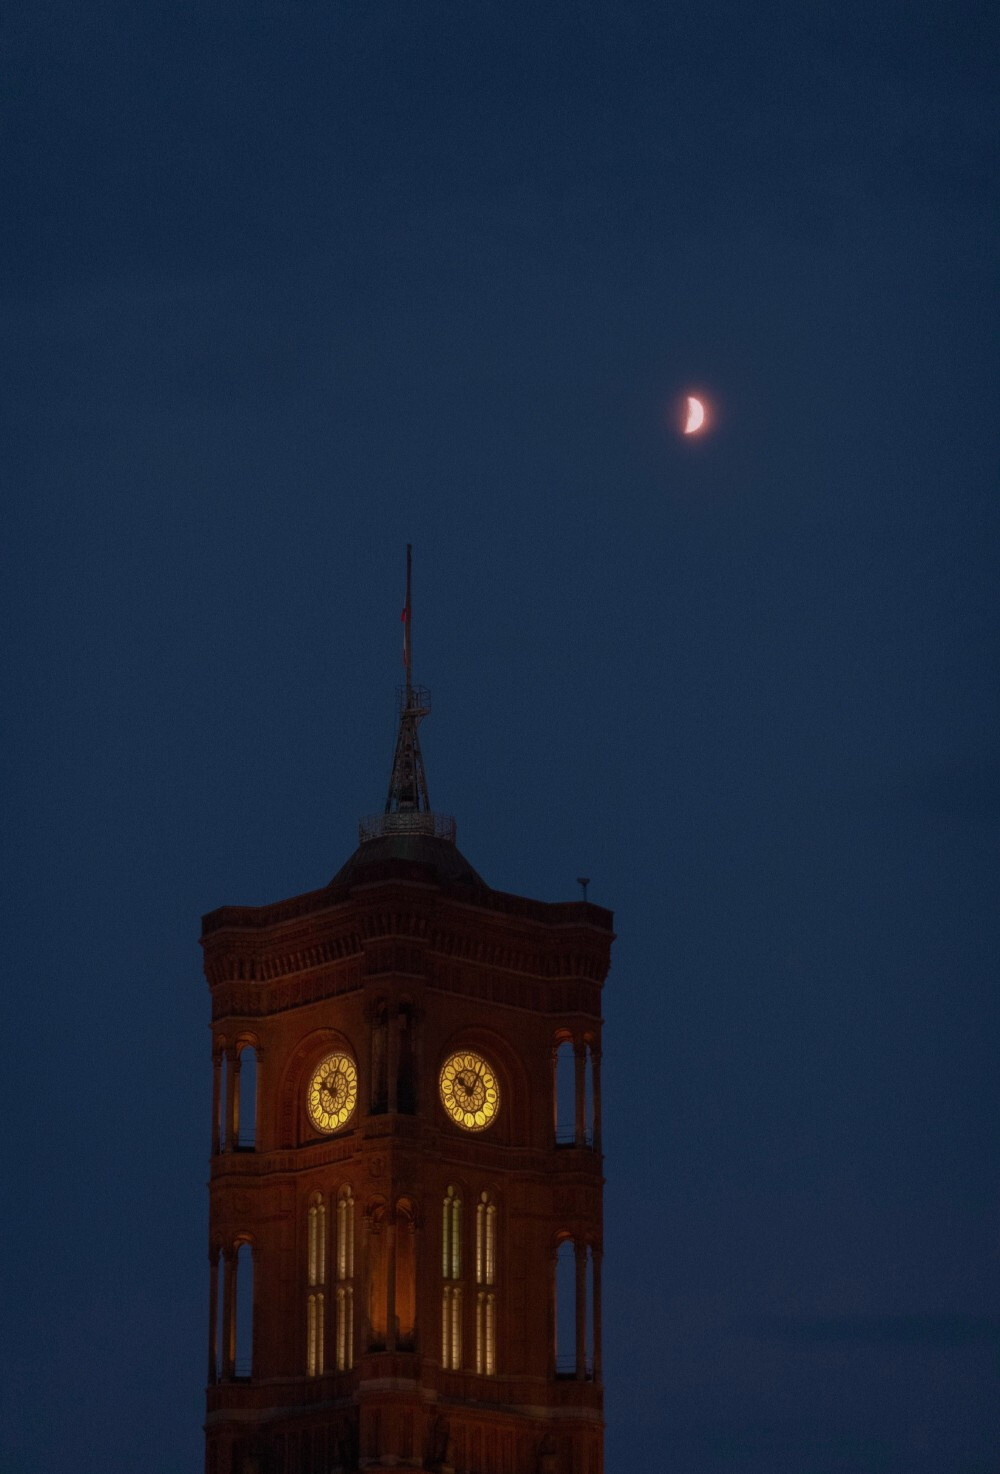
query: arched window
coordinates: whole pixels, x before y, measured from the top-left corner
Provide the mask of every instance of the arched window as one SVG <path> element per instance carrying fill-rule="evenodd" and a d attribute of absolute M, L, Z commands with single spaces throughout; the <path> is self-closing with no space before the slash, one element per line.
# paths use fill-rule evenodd
<path fill-rule="evenodd" d="M 338 1371 L 350 1370 L 354 1364 L 354 1238 L 355 1206 L 351 1187 L 345 1186 L 339 1191 L 337 1206 L 337 1290 L 336 1363 Z"/>
<path fill-rule="evenodd" d="M 239 1245 L 235 1265 L 234 1307 L 235 1312 L 234 1357 L 234 1376 L 241 1378 L 250 1378 L 253 1374 L 253 1329 L 254 1273 L 253 1251 L 250 1243 L 244 1242 Z"/>
<path fill-rule="evenodd" d="M 326 1208 L 320 1193 L 314 1193 L 310 1199 L 307 1216 L 307 1375 L 319 1377 L 325 1370 L 325 1292 L 327 1258 L 326 1237 Z"/>
<path fill-rule="evenodd" d="M 443 1200 L 442 1215 L 442 1275 L 447 1280 L 458 1281 L 461 1277 L 461 1198 L 454 1186 L 449 1186 Z"/>
<path fill-rule="evenodd" d="M 572 1240 L 566 1239 L 559 1244 L 556 1257 L 555 1284 L 555 1356 L 557 1376 L 574 1376 L 576 1372 L 576 1281 L 575 1246 Z"/>
<path fill-rule="evenodd" d="M 256 1142 L 257 1064 L 256 1050 L 250 1045 L 244 1045 L 239 1051 L 236 1062 L 235 1095 L 236 1143 L 239 1149 L 254 1149 Z"/>
<path fill-rule="evenodd" d="M 442 1202 L 442 1277 L 444 1282 L 442 1296 L 442 1366 L 448 1370 L 460 1370 L 462 1363 L 462 1198 L 456 1188 L 450 1184 Z"/>
<path fill-rule="evenodd" d="M 575 1060 L 572 1040 L 564 1039 L 558 1043 L 555 1057 L 554 1080 L 554 1109 L 555 1141 L 558 1146 L 570 1146 L 574 1144 L 576 1132 L 575 1123 Z"/>
<path fill-rule="evenodd" d="M 496 1230 L 497 1208 L 490 1193 L 482 1191 L 476 1210 L 476 1271 L 477 1293 L 476 1320 L 476 1370 L 479 1375 L 494 1375 L 496 1370 L 496 1293 L 497 1271 Z"/>
<path fill-rule="evenodd" d="M 388 1008 L 385 1001 L 381 1000 L 376 1004 L 372 1023 L 371 1046 L 371 1114 L 382 1114 L 388 1110 Z"/>

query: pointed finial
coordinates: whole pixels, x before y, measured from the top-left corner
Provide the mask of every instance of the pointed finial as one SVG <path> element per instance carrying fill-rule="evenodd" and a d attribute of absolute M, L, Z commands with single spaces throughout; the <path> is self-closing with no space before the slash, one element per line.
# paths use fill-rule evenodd
<path fill-rule="evenodd" d="M 408 543 L 406 554 L 406 595 L 402 618 L 404 627 L 403 646 L 403 659 L 408 699 L 412 689 L 412 613 L 411 590 L 412 556 L 412 545 Z M 409 698 L 406 705 L 411 704 Z"/>
<path fill-rule="evenodd" d="M 426 688 L 414 686 L 412 678 L 412 545 L 407 543 L 405 604 L 402 612 L 405 685 L 399 691 L 399 726 L 387 798 L 382 815 L 362 820 L 359 829 L 361 842 L 391 834 L 425 834 L 455 841 L 455 821 L 447 816 L 434 814 L 431 810 L 423 761 L 418 736 L 419 723 L 430 713 L 430 692 Z"/>

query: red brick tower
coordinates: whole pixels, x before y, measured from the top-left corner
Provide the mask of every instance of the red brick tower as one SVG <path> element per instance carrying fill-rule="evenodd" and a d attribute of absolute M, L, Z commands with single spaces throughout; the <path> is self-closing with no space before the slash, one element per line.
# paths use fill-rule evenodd
<path fill-rule="evenodd" d="M 224 907 L 203 918 L 205 969 L 211 992 L 215 1101 L 210 1193 L 211 1296 L 206 1461 L 207 1474 L 330 1474 L 358 1469 L 480 1474 L 603 1474 L 600 1295 L 602 1171 L 600 1128 L 601 988 L 609 966 L 612 915 L 589 902 L 543 903 L 489 889 L 456 847 L 453 821 L 431 813 L 416 732 L 429 698 L 411 680 L 407 578 L 405 691 L 386 812 L 361 824 L 361 845 L 325 888 L 264 907 Z M 556 1104 L 569 1098 L 570 1121 L 560 1121 Z"/>

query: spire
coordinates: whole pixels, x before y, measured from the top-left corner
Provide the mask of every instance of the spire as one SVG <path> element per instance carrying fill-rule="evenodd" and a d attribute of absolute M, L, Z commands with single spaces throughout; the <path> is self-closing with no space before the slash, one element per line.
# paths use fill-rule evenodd
<path fill-rule="evenodd" d="M 405 604 L 402 612 L 405 685 L 398 690 L 399 725 L 387 797 L 383 813 L 360 821 L 359 835 L 362 842 L 392 834 L 415 834 L 428 835 L 455 841 L 455 821 L 446 815 L 436 815 L 431 811 L 425 771 L 418 736 L 419 723 L 431 712 L 430 690 L 413 684 L 412 657 L 412 546 L 407 543 Z"/>

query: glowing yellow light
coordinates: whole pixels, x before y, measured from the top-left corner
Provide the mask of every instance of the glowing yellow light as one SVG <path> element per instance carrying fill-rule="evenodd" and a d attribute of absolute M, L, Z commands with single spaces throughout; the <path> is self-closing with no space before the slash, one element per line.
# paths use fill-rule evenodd
<path fill-rule="evenodd" d="M 354 1112 L 357 1100 L 357 1069 L 354 1061 L 344 1053 L 334 1053 L 327 1056 L 318 1066 L 310 1079 L 307 1092 L 307 1109 L 310 1121 L 320 1132 L 329 1133 L 342 1129 Z"/>
<path fill-rule="evenodd" d="M 500 1091 L 493 1069 L 483 1057 L 475 1053 L 464 1051 L 450 1056 L 442 1066 L 439 1079 L 440 1098 L 445 1109 L 455 1123 L 469 1131 L 479 1131 L 490 1125 L 495 1118 L 500 1103 Z"/>

